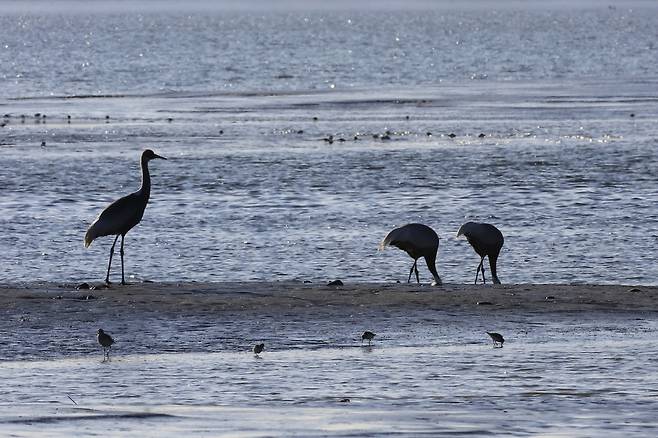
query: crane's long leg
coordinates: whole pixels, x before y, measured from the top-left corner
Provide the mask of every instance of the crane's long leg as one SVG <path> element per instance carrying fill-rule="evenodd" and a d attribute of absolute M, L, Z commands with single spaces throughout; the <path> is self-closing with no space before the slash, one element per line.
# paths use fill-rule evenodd
<path fill-rule="evenodd" d="M 412 274 L 413 274 L 414 270 L 415 266 L 416 268 L 417 258 L 414 262 L 414 264 L 412 265 L 408 279 L 408 283 L 410 282 Z"/>
<path fill-rule="evenodd" d="M 485 268 L 483 264 L 484 258 L 483 256 L 480 264 L 483 281 L 483 284 L 486 284 L 485 272 Z"/>
<path fill-rule="evenodd" d="M 109 263 L 108 264 L 106 279 L 105 280 L 106 284 L 110 284 L 109 277 L 112 260 L 114 252 L 115 245 L 119 236 L 120 235 L 117 235 L 113 244 L 110 251 Z"/>
<path fill-rule="evenodd" d="M 415 268 L 415 273 L 418 285 L 419 283 L 420 285 L 419 276 L 419 275 L 417 267 L 417 263 L 414 264 Z"/>
<path fill-rule="evenodd" d="M 482 259 L 480 263 L 478 266 L 476 271 L 476 275 L 474 284 L 477 284 L 478 279 L 480 270 L 481 270 L 482 266 Z"/>
<path fill-rule="evenodd" d="M 121 235 L 122 239 L 120 249 L 121 260 L 122 280 L 121 284 L 123 285 L 127 284 L 125 283 L 124 270 L 124 235 Z"/>

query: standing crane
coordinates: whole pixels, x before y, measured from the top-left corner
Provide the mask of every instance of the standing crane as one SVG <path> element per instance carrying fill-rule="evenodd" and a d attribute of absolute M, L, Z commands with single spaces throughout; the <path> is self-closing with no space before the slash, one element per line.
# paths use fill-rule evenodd
<path fill-rule="evenodd" d="M 141 154 L 141 162 L 142 182 L 139 190 L 115 201 L 102 211 L 86 232 L 84 240 L 85 248 L 89 247 L 96 238 L 111 235 L 117 235 L 111 248 L 105 283 L 110 284 L 109 278 L 111 265 L 116 243 L 120 235 L 122 239 L 120 248 L 122 277 L 121 285 L 125 285 L 124 266 L 124 237 L 131 229 L 141 221 L 150 196 L 151 183 L 148 162 L 153 159 L 167 159 L 156 154 L 152 150 L 148 149 Z"/>

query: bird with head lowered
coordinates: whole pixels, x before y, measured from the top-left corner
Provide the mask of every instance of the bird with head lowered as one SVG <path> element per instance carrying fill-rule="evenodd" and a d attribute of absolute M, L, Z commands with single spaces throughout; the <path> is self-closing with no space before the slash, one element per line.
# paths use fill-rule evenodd
<path fill-rule="evenodd" d="M 457 237 L 464 235 L 469 243 L 481 259 L 476 271 L 475 284 L 477 284 L 480 271 L 482 272 L 483 283 L 486 283 L 483 262 L 484 258 L 488 257 L 494 285 L 501 283 L 497 275 L 497 260 L 504 243 L 504 238 L 500 230 L 491 224 L 483 223 L 467 222 L 461 226 L 457 233 Z"/>
<path fill-rule="evenodd" d="M 418 284 L 420 283 L 417 262 L 418 258 L 423 257 L 434 279 L 433 285 L 441 285 L 442 281 L 437 272 L 435 264 L 439 245 L 439 238 L 436 232 L 428 226 L 416 223 L 411 223 L 395 229 L 388 233 L 380 245 L 380 250 L 390 245 L 405 251 L 414 261 L 409 274 L 408 281 L 409 283 L 414 270 Z"/>

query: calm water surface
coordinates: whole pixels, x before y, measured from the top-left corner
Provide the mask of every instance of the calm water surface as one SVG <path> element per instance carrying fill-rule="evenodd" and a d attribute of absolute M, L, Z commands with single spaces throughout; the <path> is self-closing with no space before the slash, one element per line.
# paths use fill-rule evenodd
<path fill-rule="evenodd" d="M 135 278 L 157 280 L 208 280 L 345 279 L 371 281 L 404 279 L 408 258 L 395 250 L 377 254 L 378 243 L 393 226 L 419 221 L 434 227 L 442 238 L 438 270 L 449 283 L 469 281 L 478 258 L 464 241 L 453 240 L 458 227 L 468 219 L 496 223 L 507 238 L 499 266 L 503 282 L 575 282 L 656 284 L 658 269 L 652 249 L 657 239 L 656 183 L 657 95 L 656 6 L 640 2 L 611 7 L 518 7 L 452 9 L 442 2 L 432 8 L 374 12 L 365 10 L 237 11 L 220 7 L 207 11 L 123 12 L 41 12 L 11 8 L 0 17 L 2 33 L 0 111 L 10 116 L 0 131 L 0 248 L 3 264 L 0 281 L 102 279 L 111 239 L 101 239 L 85 252 L 81 241 L 87 226 L 109 202 L 139 187 L 138 153 L 148 146 L 171 159 L 153 163 L 152 201 L 141 224 L 127 238 L 127 272 Z"/>
<path fill-rule="evenodd" d="M 366 310 L 350 316 L 331 311 L 326 316 L 290 317 L 288 322 L 249 319 L 240 324 L 222 320 L 176 321 L 145 317 L 143 331 L 129 330 L 138 328 L 136 321 L 112 321 L 118 332 L 112 361 L 104 363 L 91 335 L 74 342 L 76 331 L 63 328 L 59 344 L 64 351 L 72 344 L 79 350 L 76 356 L 59 351 L 37 353 L 41 359 L 2 362 L 0 383 L 2 412 L 0 428 L 4 433 L 68 436 L 72 433 L 121 435 L 127 432 L 176 436 L 186 431 L 197 436 L 264 436 L 301 434 L 305 436 L 380 436 L 384 434 L 403 436 L 467 434 L 473 436 L 651 436 L 656 429 L 658 371 L 655 362 L 657 320 L 654 315 L 593 314 L 587 315 L 555 314 L 520 316 L 505 312 L 452 313 L 437 311 L 383 314 Z M 359 344 L 358 335 L 363 325 L 381 328 L 372 348 Z M 503 349 L 493 349 L 484 331 L 493 327 L 505 334 L 507 341 Z M 260 360 L 247 350 L 251 344 L 262 339 L 267 347 Z M 210 338 L 220 341 L 202 346 Z"/>

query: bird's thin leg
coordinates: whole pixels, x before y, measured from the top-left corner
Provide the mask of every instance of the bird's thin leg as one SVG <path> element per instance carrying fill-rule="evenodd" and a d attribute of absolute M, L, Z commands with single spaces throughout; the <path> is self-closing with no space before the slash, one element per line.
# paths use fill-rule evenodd
<path fill-rule="evenodd" d="M 412 274 L 413 274 L 414 270 L 415 266 L 416 268 L 417 258 L 414 262 L 414 264 L 412 265 L 408 279 L 408 283 L 410 282 Z"/>
<path fill-rule="evenodd" d="M 105 280 L 106 284 L 110 284 L 109 277 L 112 260 L 114 251 L 115 245 L 119 236 L 120 235 L 117 235 L 113 244 L 110 251 L 109 263 L 108 264 L 106 279 Z"/>
<path fill-rule="evenodd" d="M 122 276 L 122 280 L 121 284 L 123 285 L 127 284 L 125 283 L 124 270 L 124 235 L 121 235 L 122 239 L 120 248 L 121 262 Z"/>
<path fill-rule="evenodd" d="M 476 273 L 475 281 L 474 284 L 477 284 L 478 279 L 480 270 L 482 267 L 482 263 L 481 261 L 477 268 Z"/>
<path fill-rule="evenodd" d="M 486 284 L 485 271 L 484 264 L 483 266 L 484 257 L 482 257 L 480 265 L 481 267 L 482 276 L 483 280 L 483 284 Z"/>
<path fill-rule="evenodd" d="M 418 285 L 419 283 L 420 285 L 419 276 L 419 275 L 417 267 L 417 263 L 414 264 L 415 268 L 415 273 Z"/>

